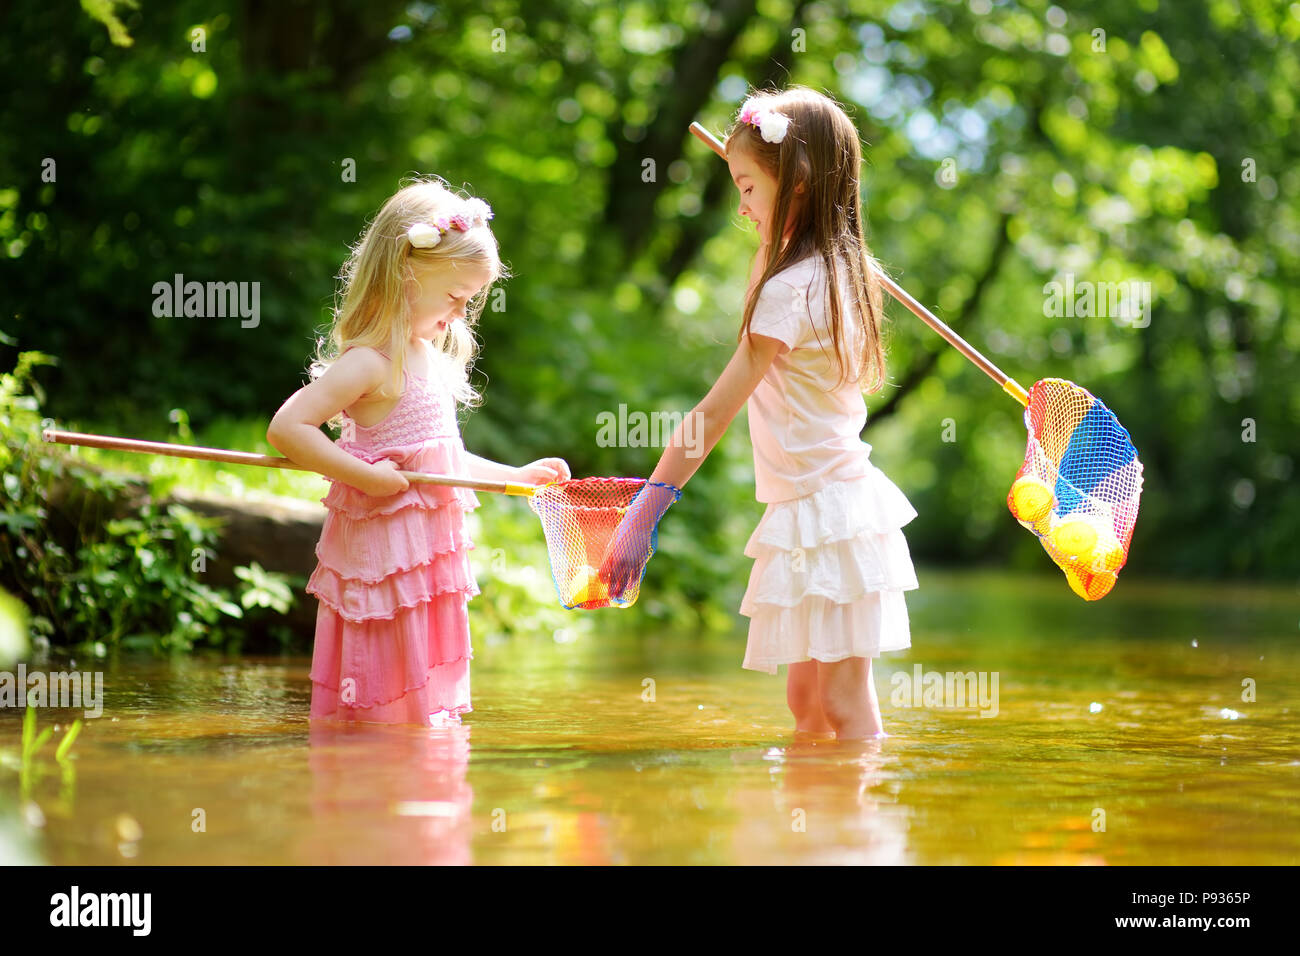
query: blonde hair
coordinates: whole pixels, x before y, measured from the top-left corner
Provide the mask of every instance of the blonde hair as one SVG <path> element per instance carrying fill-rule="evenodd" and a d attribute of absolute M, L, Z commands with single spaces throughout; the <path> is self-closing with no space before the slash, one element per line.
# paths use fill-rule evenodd
<path fill-rule="evenodd" d="M 465 320 L 452 322 L 433 342 L 438 360 L 432 371 L 443 375 L 458 403 L 476 405 L 481 399 L 468 380 L 479 345 L 472 331 L 485 303 L 490 285 L 508 274 L 500 259 L 496 239 L 486 221 L 463 231 L 454 228 L 442 233 L 435 247 L 415 248 L 407 239 L 407 230 L 416 223 L 433 223 L 437 217 L 463 214 L 468 197 L 452 191 L 440 177 L 422 177 L 404 182 L 402 188 L 386 201 L 352 249 L 338 277 L 340 285 L 327 338 L 319 338 L 310 370 L 311 378 L 319 378 L 346 349 L 357 346 L 372 347 L 387 354 L 392 362 L 391 376 L 373 395 L 393 399 L 400 395 L 407 344 L 411 336 L 411 318 L 406 292 L 408 284 L 416 281 L 416 268 L 453 268 L 464 264 L 487 265 L 490 281 L 467 304 Z M 341 413 L 328 421 L 331 426 L 342 427 Z"/>
<path fill-rule="evenodd" d="M 831 346 L 840 368 L 840 383 L 851 380 L 868 392 L 878 391 L 884 383 L 885 355 L 882 340 L 883 308 L 881 287 L 875 269 L 876 263 L 865 242 L 859 180 L 862 152 L 857 130 L 842 108 L 831 98 L 810 89 L 795 86 L 783 91 L 758 91 L 747 102 L 758 108 L 776 112 L 790 119 L 787 131 L 781 143 L 766 142 L 753 124 L 736 121 L 726 136 L 726 150 L 741 149 L 776 181 L 776 199 L 769 227 L 771 236 L 783 236 L 791 216 L 795 217 L 788 243 L 771 242 L 761 278 L 754 286 L 745 305 L 740 337 L 748 332 L 760 291 L 772 276 L 808 256 L 819 255 L 825 266 Z M 838 292 L 841 261 L 844 267 L 853 316 L 842 316 Z M 849 354 L 845 322 L 859 322 L 862 335 L 856 354 Z M 803 202 L 795 210 L 794 187 L 803 184 Z"/>

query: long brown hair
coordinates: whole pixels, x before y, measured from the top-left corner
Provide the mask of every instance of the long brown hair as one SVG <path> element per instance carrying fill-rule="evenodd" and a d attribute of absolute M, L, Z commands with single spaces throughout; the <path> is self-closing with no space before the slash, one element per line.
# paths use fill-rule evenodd
<path fill-rule="evenodd" d="M 831 98 L 802 86 L 785 90 L 756 92 L 748 102 L 758 109 L 776 111 L 789 119 L 789 127 L 781 143 L 763 141 L 758 127 L 738 120 L 727 133 L 726 150 L 743 150 L 776 181 L 776 201 L 769 225 L 771 237 L 783 237 L 793 212 L 796 185 L 804 186 L 785 245 L 773 238 L 761 277 L 747 297 L 740 336 L 748 334 L 758 296 L 767 281 L 786 267 L 817 254 L 824 264 L 831 345 L 838 363 L 841 384 L 851 380 L 870 393 L 884 386 L 885 354 L 882 339 L 882 291 L 864 235 L 859 176 L 862 154 L 857 130 L 842 108 Z M 845 322 L 861 323 L 861 348 L 853 355 L 847 354 Z M 839 295 L 841 263 L 845 270 L 852 315 L 844 316 Z"/>

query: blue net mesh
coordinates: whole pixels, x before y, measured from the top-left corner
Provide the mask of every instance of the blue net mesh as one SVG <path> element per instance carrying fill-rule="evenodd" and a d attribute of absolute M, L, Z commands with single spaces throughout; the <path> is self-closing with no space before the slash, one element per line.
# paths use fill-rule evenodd
<path fill-rule="evenodd" d="M 1141 462 L 1129 435 L 1107 406 L 1081 386 L 1061 379 L 1044 379 L 1031 387 L 1024 418 L 1028 434 L 1027 452 L 1008 496 L 1008 506 L 1022 525 L 1035 533 L 1051 558 L 1063 571 L 1072 589 L 1086 600 L 1097 600 L 1109 593 L 1126 561 L 1139 508 L 1143 480 Z"/>

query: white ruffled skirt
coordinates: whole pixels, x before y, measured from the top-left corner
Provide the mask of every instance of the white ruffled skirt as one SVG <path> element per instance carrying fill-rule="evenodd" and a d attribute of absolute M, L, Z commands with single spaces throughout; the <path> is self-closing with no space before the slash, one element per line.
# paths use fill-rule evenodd
<path fill-rule="evenodd" d="M 755 560 L 739 612 L 751 618 L 743 667 L 775 674 L 778 665 L 813 660 L 833 662 L 856 656 L 870 658 L 910 647 L 910 626 L 903 592 L 919 587 L 902 527 L 918 515 L 901 490 L 870 462 L 866 476 L 832 483 L 806 497 L 769 504 L 746 546 L 745 554 Z"/>

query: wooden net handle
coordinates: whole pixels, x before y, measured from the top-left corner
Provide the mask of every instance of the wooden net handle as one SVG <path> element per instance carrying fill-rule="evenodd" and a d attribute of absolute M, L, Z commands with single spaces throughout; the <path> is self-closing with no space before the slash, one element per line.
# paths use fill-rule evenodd
<path fill-rule="evenodd" d="M 228 463 L 312 472 L 316 470 L 283 457 L 214 448 L 164 443 L 51 429 L 44 429 L 42 433 L 43 440 L 48 442 Z M 404 471 L 397 471 L 410 482 L 467 488 L 479 491 L 531 497 L 540 486 L 493 481 L 485 481 L 453 476 Z"/>

